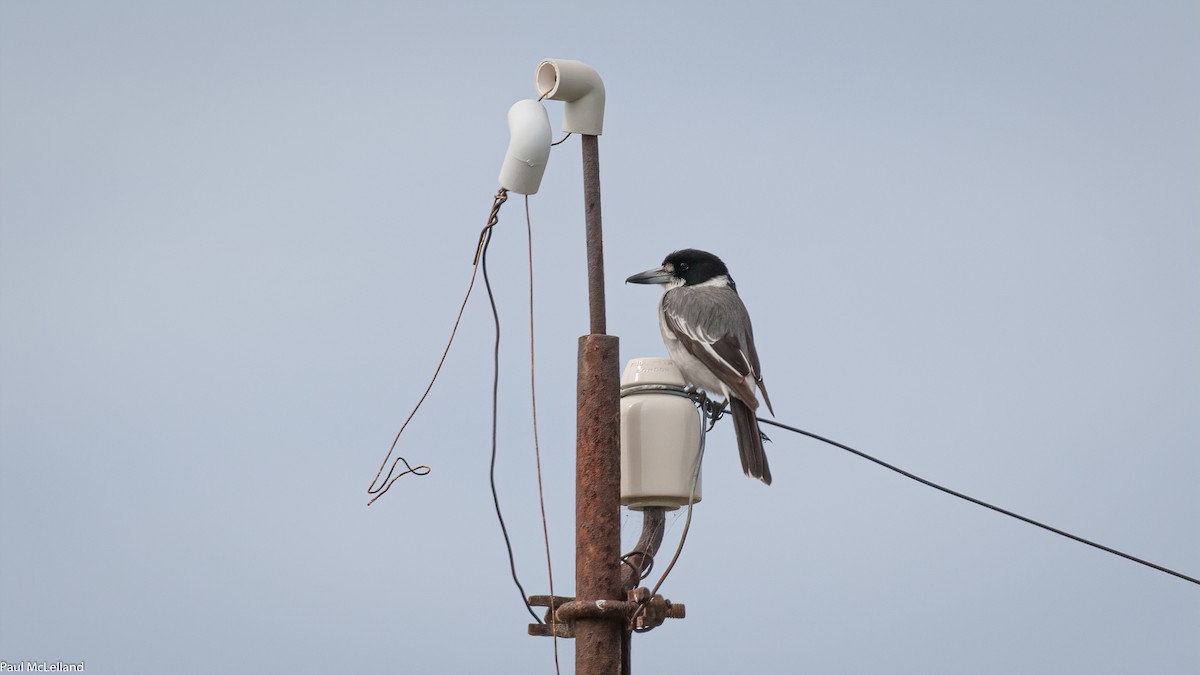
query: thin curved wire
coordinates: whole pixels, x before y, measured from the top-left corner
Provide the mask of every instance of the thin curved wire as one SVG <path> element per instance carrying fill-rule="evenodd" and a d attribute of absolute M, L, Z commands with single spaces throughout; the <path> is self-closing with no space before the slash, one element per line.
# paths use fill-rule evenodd
<path fill-rule="evenodd" d="M 706 425 L 705 415 L 701 414 L 700 418 L 701 430 L 699 451 L 693 472 L 692 481 L 684 526 L 675 552 L 659 579 L 649 594 L 651 598 L 656 594 L 672 570 L 680 556 L 689 531 L 693 513 L 693 509 L 705 447 L 706 435 L 704 429 Z"/>
<path fill-rule="evenodd" d="M 816 434 L 778 422 L 757 417 L 759 422 L 768 424 L 806 436 L 849 452 L 913 480 L 951 495 L 1081 543 L 1177 577 L 1200 586 L 1200 579 L 1195 578 L 1067 532 L 959 492 L 930 481 L 851 447 Z"/>
<path fill-rule="evenodd" d="M 705 405 L 706 400 L 693 393 L 689 393 L 678 387 L 671 385 L 640 385 L 634 388 L 626 388 L 625 393 L 636 391 L 655 391 L 689 398 L 697 405 L 700 430 L 700 446 L 693 472 L 687 507 L 685 522 L 675 552 L 658 580 L 647 597 L 647 602 L 656 595 L 680 557 L 689 532 L 702 463 L 705 449 L 708 424 L 708 410 Z M 633 619 L 646 609 L 644 603 L 634 612 Z M 638 633 L 648 632 L 651 628 L 633 629 Z M 719 413 L 713 417 L 713 422 L 720 417 Z"/>
<path fill-rule="evenodd" d="M 527 230 L 527 241 L 529 272 L 529 338 L 530 360 L 530 385 L 532 421 L 539 503 L 545 547 L 547 571 L 549 580 L 549 591 L 552 598 L 555 594 L 551 552 L 542 476 L 537 416 L 536 375 L 534 317 L 534 275 L 532 229 L 528 195 L 524 197 Z M 550 618 L 556 673 L 560 673 L 556 612 L 550 611 Z"/>
<path fill-rule="evenodd" d="M 531 616 L 539 623 L 544 623 L 533 610 L 528 600 L 528 596 L 518 578 L 511 542 L 501 510 L 495 479 L 497 452 L 498 398 L 500 333 L 500 324 L 498 312 L 487 269 L 487 253 L 491 238 L 491 228 L 486 231 L 480 250 L 480 258 L 484 281 L 494 319 L 495 333 L 493 356 L 492 413 L 491 436 L 491 454 L 489 479 L 496 512 L 506 547 L 512 578 L 520 593 L 522 602 Z"/>
<path fill-rule="evenodd" d="M 368 502 L 368 506 L 388 491 L 395 481 L 410 472 L 416 475 L 426 475 L 432 470 L 424 464 L 417 467 L 427 469 L 424 473 L 411 469 L 393 477 L 396 466 L 403 458 L 399 457 L 393 461 L 383 482 L 377 487 L 379 479 L 392 456 L 402 434 L 417 412 L 430 392 L 439 374 L 454 340 L 466 306 L 473 288 L 479 268 L 479 258 L 484 245 L 485 237 L 490 237 L 491 230 L 498 222 L 498 215 L 500 208 L 507 199 L 507 189 L 501 187 L 495 196 L 487 222 L 481 231 L 477 245 L 470 282 L 459 309 L 449 338 L 429 383 L 418 401 L 398 431 L 376 475 L 368 487 L 367 494 L 374 495 Z"/>

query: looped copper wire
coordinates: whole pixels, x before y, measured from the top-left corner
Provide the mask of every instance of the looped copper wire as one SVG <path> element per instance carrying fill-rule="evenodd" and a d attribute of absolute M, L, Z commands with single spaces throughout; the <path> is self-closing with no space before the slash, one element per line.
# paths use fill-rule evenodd
<path fill-rule="evenodd" d="M 646 565 L 639 573 L 639 579 L 643 580 L 647 578 L 653 569 L 654 565 L 654 557 L 642 551 L 633 551 L 624 555 L 620 558 L 620 562 L 638 572 L 638 568 L 628 559 L 633 556 L 641 556 L 643 561 Z"/>
<path fill-rule="evenodd" d="M 419 465 L 416 469 L 425 468 L 424 474 L 414 469 L 401 456 L 392 462 L 387 475 L 380 484 L 380 478 L 392 457 L 400 437 L 419 409 L 430 392 L 439 374 L 453 342 L 475 282 L 479 268 L 479 260 L 488 235 L 499 220 L 498 215 L 500 207 L 507 199 L 508 190 L 502 187 L 495 196 L 494 201 L 488 220 L 481 232 L 469 284 L 459 309 L 448 340 L 430 381 L 417 403 L 406 419 L 397 433 L 376 475 L 369 485 L 367 493 L 374 496 L 369 500 L 368 506 L 388 491 L 395 481 L 407 474 L 426 475 L 431 469 L 425 465 Z M 403 461 L 409 470 L 398 475 L 392 476 L 399 461 Z"/>
<path fill-rule="evenodd" d="M 368 502 L 368 506 L 385 493 L 396 480 L 410 473 L 417 476 L 423 476 L 428 475 L 431 471 L 431 467 L 423 464 L 413 468 L 404 457 L 398 456 L 392 463 L 387 475 L 384 479 L 384 485 L 382 489 L 376 491 L 376 495 Z M 392 477 L 397 465 L 402 462 L 406 465 L 406 470 Z"/>
<path fill-rule="evenodd" d="M 494 203 L 490 214 L 487 223 L 481 231 L 474 258 L 473 265 L 478 265 L 485 241 L 486 234 L 498 223 L 498 216 L 500 208 L 507 200 L 508 189 L 501 187 L 494 198 Z"/>

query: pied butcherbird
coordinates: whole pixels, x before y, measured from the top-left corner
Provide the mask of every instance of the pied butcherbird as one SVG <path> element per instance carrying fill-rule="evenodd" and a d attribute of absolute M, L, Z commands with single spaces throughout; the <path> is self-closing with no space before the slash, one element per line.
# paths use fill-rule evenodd
<path fill-rule="evenodd" d="M 664 285 L 664 291 L 659 304 L 659 321 L 661 333 L 669 355 L 687 382 L 711 396 L 724 398 L 732 415 L 742 466 L 746 474 L 769 485 L 772 480 L 756 415 L 758 405 L 755 389 L 761 391 L 768 410 L 774 414 L 763 380 L 749 315 L 722 260 L 713 254 L 695 249 L 683 249 L 667 255 L 661 266 L 629 277 L 627 283 Z"/>

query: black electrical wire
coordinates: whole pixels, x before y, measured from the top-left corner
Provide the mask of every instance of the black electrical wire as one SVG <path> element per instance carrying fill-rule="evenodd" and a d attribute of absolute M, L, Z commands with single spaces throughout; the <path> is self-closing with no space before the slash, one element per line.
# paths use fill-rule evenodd
<path fill-rule="evenodd" d="M 1200 586 L 1200 579 L 1195 578 L 1064 531 L 956 491 L 940 485 L 904 470 L 851 447 L 807 431 L 768 419 L 758 418 L 758 422 L 767 424 L 797 433 L 831 445 L 856 455 L 913 480 L 951 495 L 1062 536 L 1174 576 Z"/>
<path fill-rule="evenodd" d="M 492 398 L 491 455 L 489 476 L 494 505 L 505 543 L 513 581 L 520 592 L 522 601 L 530 614 L 539 624 L 544 622 L 536 614 L 529 603 L 527 594 L 518 578 L 512 546 L 502 513 L 499 501 L 495 478 L 497 450 L 498 391 L 499 375 L 500 323 L 497 308 L 487 269 L 487 253 L 492 233 L 490 227 L 486 232 L 480 250 L 482 273 L 495 324 L 494 359 Z"/>

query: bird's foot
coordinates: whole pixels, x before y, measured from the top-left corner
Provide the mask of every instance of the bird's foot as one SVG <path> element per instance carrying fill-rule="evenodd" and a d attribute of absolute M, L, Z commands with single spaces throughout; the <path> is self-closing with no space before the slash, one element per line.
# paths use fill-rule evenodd
<path fill-rule="evenodd" d="M 706 432 L 711 431 L 719 419 L 724 415 L 728 405 L 728 400 L 718 401 L 710 398 L 704 390 L 699 388 L 694 385 L 685 386 L 685 392 L 689 394 L 693 399 L 695 403 L 709 421 Z"/>
<path fill-rule="evenodd" d="M 704 401 L 704 414 L 710 419 L 706 432 L 711 431 L 714 427 L 717 421 L 724 415 L 728 405 L 728 401 L 724 400 L 719 402 L 706 398 Z"/>

